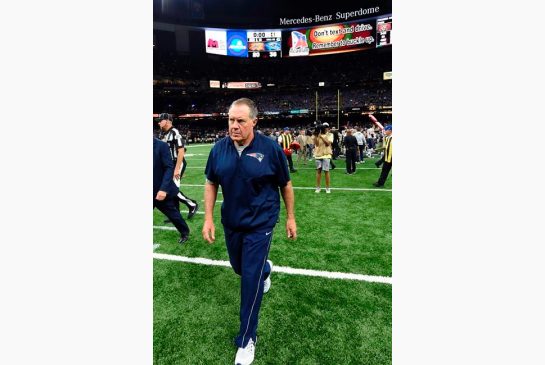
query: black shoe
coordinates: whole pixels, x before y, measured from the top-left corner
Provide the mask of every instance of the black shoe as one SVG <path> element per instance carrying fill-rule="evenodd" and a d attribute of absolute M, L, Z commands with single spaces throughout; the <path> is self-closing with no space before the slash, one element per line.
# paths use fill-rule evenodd
<path fill-rule="evenodd" d="M 196 201 L 192 201 L 196 204 L 195 205 L 192 209 L 191 208 L 188 214 L 187 219 L 191 219 L 197 212 L 199 208 L 199 206 L 197 202 Z"/>
<path fill-rule="evenodd" d="M 298 171 L 295 169 L 290 170 L 291 173 L 294 173 Z"/>
<path fill-rule="evenodd" d="M 375 166 L 378 168 L 380 168 L 380 164 L 376 163 L 375 162 Z"/>
<path fill-rule="evenodd" d="M 383 187 L 383 185 L 379 185 L 378 182 L 376 182 L 372 184 L 376 187 Z"/>
<path fill-rule="evenodd" d="M 178 243 L 182 245 L 186 242 L 188 241 L 189 237 L 189 233 L 187 234 L 183 234 L 181 235 L 179 240 Z"/>

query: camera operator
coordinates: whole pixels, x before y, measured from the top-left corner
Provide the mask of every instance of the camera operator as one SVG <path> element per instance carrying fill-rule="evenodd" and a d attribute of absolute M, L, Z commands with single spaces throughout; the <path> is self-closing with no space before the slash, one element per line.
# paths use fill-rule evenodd
<path fill-rule="evenodd" d="M 327 122 L 322 124 L 317 124 L 313 136 L 315 151 L 314 153 L 316 166 L 316 188 L 315 192 L 318 193 L 321 191 L 321 172 L 324 171 L 325 177 L 326 193 L 330 193 L 330 167 L 332 152 L 333 135 L 329 131 L 329 126 Z"/>

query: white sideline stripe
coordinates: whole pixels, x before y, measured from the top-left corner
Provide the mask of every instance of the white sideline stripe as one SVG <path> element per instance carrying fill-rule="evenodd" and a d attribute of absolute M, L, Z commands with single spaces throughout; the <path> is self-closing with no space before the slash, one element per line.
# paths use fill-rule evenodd
<path fill-rule="evenodd" d="M 391 192 L 393 190 L 391 189 L 367 188 L 346 188 L 338 187 L 340 188 L 331 187 L 331 190 L 354 191 L 387 191 Z M 295 187 L 294 185 L 293 189 L 308 190 L 315 190 L 315 187 Z M 203 187 L 206 185 L 192 184 L 185 184 L 182 186 L 191 187 Z"/>
<path fill-rule="evenodd" d="M 209 143 L 207 144 L 187 144 L 186 147 L 198 147 L 211 146 L 215 145 L 213 143 Z"/>
<path fill-rule="evenodd" d="M 153 230 L 154 229 L 166 230 L 177 231 L 177 228 L 176 227 L 168 226 L 153 226 Z"/>
<path fill-rule="evenodd" d="M 319 277 L 331 279 L 336 279 L 351 280 L 382 283 L 385 284 L 392 284 L 392 277 L 374 276 L 359 274 L 336 272 L 323 271 L 306 269 L 301 269 L 274 265 L 273 272 L 279 272 L 292 275 L 297 275 Z M 221 266 L 231 268 L 229 261 L 206 259 L 208 258 L 192 258 L 188 257 L 157 253 L 153 253 L 153 258 L 155 259 L 191 263 L 214 266 Z"/>
<path fill-rule="evenodd" d="M 170 254 L 153 253 L 153 258 L 161 260 L 174 261 L 182 262 L 199 264 L 212 266 L 216 266 L 231 267 L 230 262 L 221 260 L 215 260 L 204 258 L 192 258 L 183 256 L 169 255 Z"/>

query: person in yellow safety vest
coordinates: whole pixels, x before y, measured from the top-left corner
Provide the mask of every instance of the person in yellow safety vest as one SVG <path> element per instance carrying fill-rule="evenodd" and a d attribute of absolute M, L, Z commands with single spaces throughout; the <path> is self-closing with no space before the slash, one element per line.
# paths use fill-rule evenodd
<path fill-rule="evenodd" d="M 383 142 L 384 153 L 383 160 L 383 164 L 381 174 L 377 182 L 376 181 L 373 185 L 377 187 L 382 187 L 386 181 L 389 173 L 392 167 L 392 125 L 387 125 L 384 129 L 386 135 Z"/>
<path fill-rule="evenodd" d="M 293 161 L 290 146 L 293 141 L 293 137 L 289 128 L 285 127 L 282 134 L 278 137 L 278 142 L 284 151 L 287 159 L 290 171 L 291 172 L 293 173 L 297 171 L 294 167 L 293 165 Z"/>

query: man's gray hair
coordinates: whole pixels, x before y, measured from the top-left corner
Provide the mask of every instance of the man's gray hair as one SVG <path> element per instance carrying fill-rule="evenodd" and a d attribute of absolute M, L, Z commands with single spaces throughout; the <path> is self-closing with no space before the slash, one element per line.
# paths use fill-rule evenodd
<path fill-rule="evenodd" d="M 244 105 L 248 106 L 249 110 L 249 118 L 253 120 L 257 118 L 258 112 L 257 108 L 253 100 L 252 100 L 248 98 L 241 98 L 234 101 L 229 108 L 230 110 L 233 106 L 238 105 Z"/>

